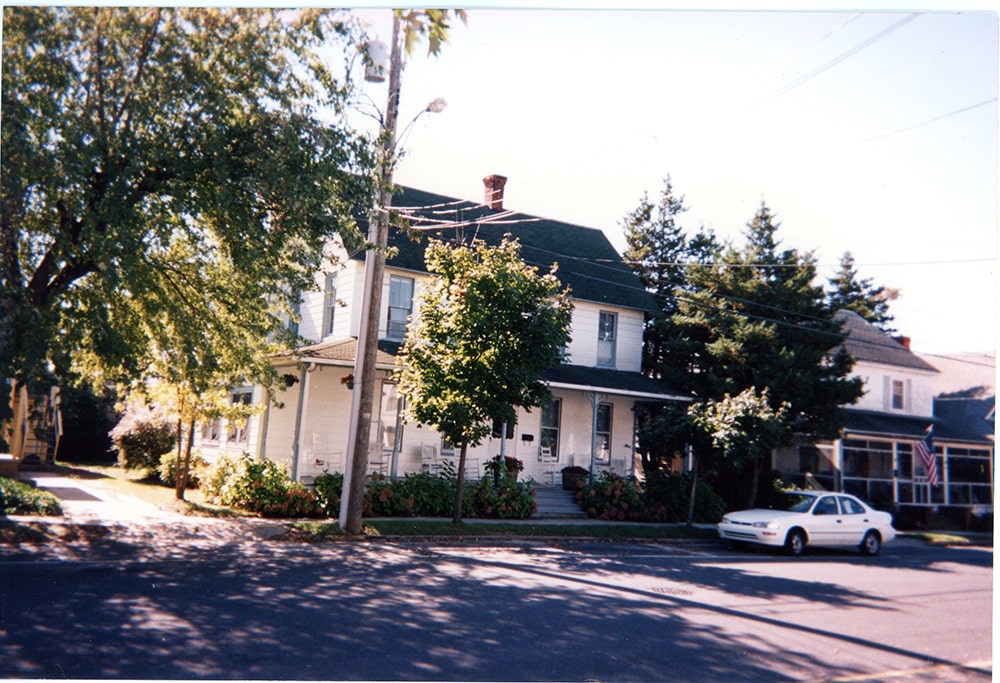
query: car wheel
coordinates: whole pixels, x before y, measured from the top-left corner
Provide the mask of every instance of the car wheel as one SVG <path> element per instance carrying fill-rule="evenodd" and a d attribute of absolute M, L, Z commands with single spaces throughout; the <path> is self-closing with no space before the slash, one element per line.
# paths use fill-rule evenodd
<path fill-rule="evenodd" d="M 789 554 L 796 557 L 802 554 L 806 545 L 806 537 L 804 532 L 799 529 L 795 529 L 790 531 L 786 539 L 785 547 Z"/>
<path fill-rule="evenodd" d="M 860 550 L 863 555 L 870 556 L 875 556 L 879 554 L 881 546 L 881 539 L 879 534 L 875 531 L 868 531 L 865 536 L 860 546 Z"/>

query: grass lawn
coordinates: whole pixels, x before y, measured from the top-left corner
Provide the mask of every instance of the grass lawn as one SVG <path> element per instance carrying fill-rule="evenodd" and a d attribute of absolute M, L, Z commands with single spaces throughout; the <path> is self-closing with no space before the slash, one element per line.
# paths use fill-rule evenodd
<path fill-rule="evenodd" d="M 93 485 L 133 497 L 152 504 L 174 510 L 183 514 L 197 514 L 209 516 L 245 516 L 245 514 L 231 509 L 207 504 L 200 490 L 189 488 L 185 491 L 185 501 L 177 500 L 174 487 L 164 485 L 154 474 L 150 475 L 144 471 L 126 470 L 116 465 L 71 463 L 57 462 L 52 470 L 71 478 L 84 478 L 90 480 Z"/>

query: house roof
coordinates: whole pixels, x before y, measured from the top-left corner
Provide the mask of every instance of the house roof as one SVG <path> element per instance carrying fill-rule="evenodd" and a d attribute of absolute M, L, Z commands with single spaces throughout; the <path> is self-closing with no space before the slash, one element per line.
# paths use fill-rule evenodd
<path fill-rule="evenodd" d="M 848 310 L 839 310 L 835 315 L 836 319 L 843 322 L 843 332 L 848 334 L 842 345 L 856 360 L 936 373 L 935 368 L 903 345 L 865 320 L 855 312 Z"/>
<path fill-rule="evenodd" d="M 994 443 L 995 435 L 995 396 L 975 398 L 934 398 L 934 414 L 940 421 L 940 425 L 935 427 L 935 438 L 940 439 L 978 443 Z"/>
<path fill-rule="evenodd" d="M 541 372 L 541 376 L 551 386 L 593 391 L 632 396 L 638 399 L 691 401 L 693 397 L 680 391 L 669 388 L 662 383 L 637 373 L 573 365 L 562 365 L 557 368 Z"/>
<path fill-rule="evenodd" d="M 429 237 L 467 244 L 477 238 L 491 245 L 498 245 L 508 232 L 521 243 L 521 255 L 525 262 L 547 273 L 554 262 L 558 264 L 557 278 L 570 287 L 572 296 L 577 299 L 652 312 L 657 311 L 655 301 L 600 230 L 505 210 L 495 210 L 476 202 L 448 197 L 404 186 L 393 199 L 392 209 L 408 219 L 413 230 L 390 229 L 388 244 L 393 250 L 387 260 L 387 266 L 427 273 L 424 255 Z M 361 260 L 364 254 L 360 252 L 352 257 Z"/>

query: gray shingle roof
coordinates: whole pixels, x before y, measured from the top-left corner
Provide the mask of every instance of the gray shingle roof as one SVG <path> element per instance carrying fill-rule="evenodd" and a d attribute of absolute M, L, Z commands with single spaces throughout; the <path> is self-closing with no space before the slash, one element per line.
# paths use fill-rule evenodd
<path fill-rule="evenodd" d="M 865 320 L 855 312 L 847 310 L 840 310 L 835 315 L 836 319 L 843 321 L 843 332 L 848 335 L 843 344 L 849 353 L 857 360 L 924 371 L 937 372 L 935 368 L 901 344 Z"/>
<path fill-rule="evenodd" d="M 572 296 L 577 299 L 652 312 L 656 311 L 655 301 L 600 230 L 514 212 L 500 212 L 469 200 L 461 200 L 405 187 L 393 199 L 393 208 L 403 214 L 414 214 L 436 222 L 448 221 L 461 222 L 462 226 L 415 232 L 390 229 L 389 246 L 397 250 L 387 261 L 388 266 L 427 273 L 424 256 L 428 236 L 447 241 L 460 241 L 467 244 L 476 237 L 492 245 L 499 244 L 507 232 L 518 238 L 522 248 L 521 257 L 530 265 L 538 267 L 540 272 L 547 273 L 553 263 L 558 263 L 557 276 L 562 283 L 570 286 Z M 363 259 L 363 252 L 353 258 Z"/>

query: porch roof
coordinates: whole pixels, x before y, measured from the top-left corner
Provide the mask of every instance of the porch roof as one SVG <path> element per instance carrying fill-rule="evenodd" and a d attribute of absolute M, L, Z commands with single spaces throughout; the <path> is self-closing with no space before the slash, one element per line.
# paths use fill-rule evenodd
<path fill-rule="evenodd" d="M 627 372 L 608 369 L 565 364 L 557 368 L 541 372 L 542 377 L 551 387 L 627 396 L 652 401 L 692 401 L 693 397 L 675 389 L 666 386 L 660 382 L 635 372 Z"/>
<path fill-rule="evenodd" d="M 282 353 L 277 357 L 298 360 L 306 360 L 324 364 L 353 367 L 356 359 L 358 343 L 356 338 L 348 338 L 322 342 L 315 344 L 299 347 L 292 351 Z M 379 339 L 377 348 L 376 367 L 390 368 L 395 367 L 395 358 L 399 351 L 401 343 Z"/>
<path fill-rule="evenodd" d="M 893 415 L 871 411 L 846 409 L 847 416 L 844 429 L 844 437 L 857 436 L 869 436 L 885 438 L 921 439 L 929 426 L 939 421 L 932 417 L 897 415 Z"/>

